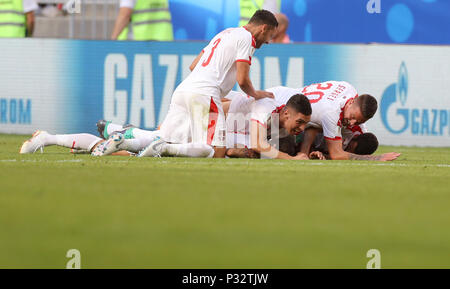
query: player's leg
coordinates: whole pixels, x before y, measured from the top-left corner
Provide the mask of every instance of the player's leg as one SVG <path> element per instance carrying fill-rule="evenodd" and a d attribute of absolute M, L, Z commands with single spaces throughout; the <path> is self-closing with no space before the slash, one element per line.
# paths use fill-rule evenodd
<path fill-rule="evenodd" d="M 214 148 L 214 158 L 224 158 L 226 151 L 226 127 L 225 116 L 221 101 L 208 96 L 200 95 L 195 95 L 188 104 L 191 138 L 193 143 L 201 143 L 209 145 Z"/>
<path fill-rule="evenodd" d="M 126 125 L 124 126 L 110 122 L 110 121 L 101 120 L 97 122 L 97 126 L 99 133 L 102 138 L 108 139 L 110 135 L 116 132 L 120 132 L 124 134 L 125 139 L 153 137 L 154 131 L 146 130 L 141 129 L 131 125 Z"/>
<path fill-rule="evenodd" d="M 21 148 L 20 153 L 24 154 L 27 153 L 33 153 L 39 149 L 47 146 L 56 145 L 65 147 L 77 150 L 82 150 L 91 151 L 95 145 L 102 141 L 102 139 L 94 135 L 85 133 L 77 134 L 58 134 L 54 135 L 49 133 L 45 131 L 36 131 L 30 139 L 24 142 Z"/>

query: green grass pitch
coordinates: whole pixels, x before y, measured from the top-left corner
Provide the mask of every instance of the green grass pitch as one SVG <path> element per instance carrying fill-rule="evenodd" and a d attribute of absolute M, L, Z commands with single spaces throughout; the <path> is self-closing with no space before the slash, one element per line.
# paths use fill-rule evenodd
<path fill-rule="evenodd" d="M 365 268 L 368 261 L 366 254 L 369 249 L 378 249 L 381 253 L 381 268 L 450 268 L 450 149 L 382 147 L 377 152 L 397 151 L 403 154 L 396 162 L 294 161 L 227 159 L 146 158 L 116 157 L 93 158 L 88 155 L 70 155 L 67 148 L 47 147 L 43 154 L 18 155 L 19 146 L 28 136 L 0 135 L 0 268 L 65 268 L 67 262 L 66 253 L 72 247 L 81 251 L 81 268 Z"/>

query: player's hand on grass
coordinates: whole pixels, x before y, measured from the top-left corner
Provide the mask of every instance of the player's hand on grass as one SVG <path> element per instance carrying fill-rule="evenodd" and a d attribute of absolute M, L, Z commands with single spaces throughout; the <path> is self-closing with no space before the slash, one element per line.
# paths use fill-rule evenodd
<path fill-rule="evenodd" d="M 314 151 L 310 153 L 309 156 L 310 159 L 315 159 L 324 160 L 326 159 L 322 152 L 318 151 Z"/>
<path fill-rule="evenodd" d="M 300 153 L 300 152 L 295 156 L 292 158 L 295 160 L 309 160 L 308 154 L 307 156 L 305 153 Z"/>
<path fill-rule="evenodd" d="M 391 152 L 390 153 L 386 153 L 381 155 L 380 161 L 392 161 L 398 158 L 401 154 L 402 153 Z"/>
<path fill-rule="evenodd" d="M 255 94 L 254 98 L 257 100 L 264 98 L 272 98 L 272 99 L 274 98 L 274 94 L 271 92 L 264 91 L 260 90 L 259 90 L 255 92 Z"/>

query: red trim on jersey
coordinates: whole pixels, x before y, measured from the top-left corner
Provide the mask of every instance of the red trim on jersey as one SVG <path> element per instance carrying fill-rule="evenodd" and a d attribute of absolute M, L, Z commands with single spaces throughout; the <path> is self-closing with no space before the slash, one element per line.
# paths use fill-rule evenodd
<path fill-rule="evenodd" d="M 245 62 L 249 64 L 250 66 L 251 64 L 251 60 L 250 60 L 239 59 L 235 61 L 238 62 Z"/>
<path fill-rule="evenodd" d="M 272 114 L 275 113 L 280 113 L 281 111 L 285 106 L 284 104 L 278 107 L 274 110 L 273 109 Z"/>
<path fill-rule="evenodd" d="M 265 128 L 267 128 L 267 126 L 259 121 L 255 119 L 251 119 L 251 121 L 254 121 L 258 123 L 264 127 Z"/>
<path fill-rule="evenodd" d="M 256 41 L 253 35 L 252 36 L 252 47 L 256 48 Z M 243 28 L 249 32 L 251 35 L 251 32 L 244 26 L 241 27 Z"/>
<path fill-rule="evenodd" d="M 335 141 L 342 140 L 342 138 L 340 137 L 331 138 L 327 137 L 323 137 L 327 140 Z"/>
<path fill-rule="evenodd" d="M 211 98 L 209 114 L 208 128 L 207 133 L 207 144 L 210 145 L 211 145 L 214 137 L 215 131 L 216 126 L 218 117 L 218 108 L 212 98 Z"/>
<path fill-rule="evenodd" d="M 358 125 L 353 125 L 355 126 L 348 127 L 346 128 L 350 129 L 353 133 L 358 132 L 361 134 L 363 134 L 363 132 L 360 126 Z"/>

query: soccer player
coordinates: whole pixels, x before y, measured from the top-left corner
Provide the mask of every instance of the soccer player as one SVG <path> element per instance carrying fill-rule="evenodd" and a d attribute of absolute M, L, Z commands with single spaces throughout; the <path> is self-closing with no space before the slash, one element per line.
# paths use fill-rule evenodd
<path fill-rule="evenodd" d="M 307 126 L 313 126 L 322 130 L 331 159 L 336 160 L 360 160 L 389 161 L 397 159 L 400 154 L 393 152 L 380 155 L 359 155 L 352 153 L 343 151 L 341 130 L 344 128 L 362 124 L 374 116 L 377 110 L 377 101 L 373 96 L 366 94 L 358 96 L 355 88 L 347 82 L 341 81 L 329 81 L 321 83 L 312 84 L 299 89 L 283 87 L 276 87 L 275 98 L 286 98 L 296 93 L 301 93 L 308 97 L 312 107 L 311 121 Z M 315 138 L 314 130 L 306 130 L 300 153 L 307 155 Z"/>
<path fill-rule="evenodd" d="M 308 99 L 303 94 L 297 94 L 284 98 L 277 97 L 276 89 L 267 89 L 275 95 L 275 99 L 266 99 L 256 100 L 242 93 L 236 92 L 232 92 L 226 96 L 226 101 L 224 101 L 224 109 L 226 112 L 227 136 L 227 150 L 226 155 L 229 157 L 259 157 L 281 159 L 308 159 L 308 155 L 317 155 L 317 151 L 307 154 L 289 155 L 280 150 L 278 144 L 279 139 L 284 138 L 289 136 L 295 139 L 295 135 L 301 133 L 305 128 L 310 119 L 311 111 L 311 106 Z"/>
<path fill-rule="evenodd" d="M 254 51 L 270 41 L 275 33 L 278 25 L 276 18 L 271 12 L 264 10 L 257 10 L 246 26 L 235 28 L 229 28 L 217 34 L 195 59 L 189 68 L 193 71 L 174 91 L 168 113 L 160 128 L 160 136 L 151 147 L 158 146 L 162 143 L 183 144 L 207 144 L 213 146 L 215 151 L 215 157 L 225 157 L 225 118 L 220 99 L 229 93 L 237 81 L 241 89 L 248 95 L 256 99 L 267 98 L 273 98 L 273 94 L 267 91 L 255 90 L 249 77 L 249 71 Z"/>

